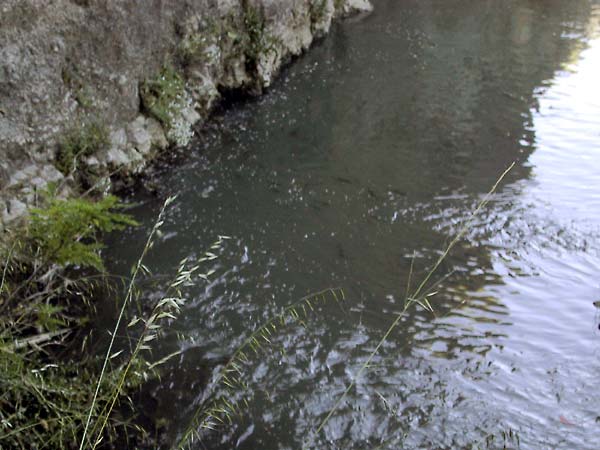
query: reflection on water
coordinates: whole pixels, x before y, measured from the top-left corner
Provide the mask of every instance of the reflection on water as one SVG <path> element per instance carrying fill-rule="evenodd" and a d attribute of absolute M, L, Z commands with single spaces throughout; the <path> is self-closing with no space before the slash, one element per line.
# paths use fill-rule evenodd
<path fill-rule="evenodd" d="M 155 390 L 155 416 L 172 419 L 167 436 L 175 437 L 202 397 L 203 374 L 222 363 L 254 328 L 303 295 L 330 286 L 342 286 L 348 298 L 343 308 L 327 304 L 303 327 L 288 326 L 274 341 L 273 351 L 248 367 L 246 377 L 255 396 L 243 419 L 206 443 L 209 448 L 296 449 L 312 441 L 313 448 L 453 448 L 484 444 L 488 436 L 515 429 L 524 448 L 596 448 L 600 399 L 595 383 L 600 369 L 600 345 L 594 301 L 598 300 L 600 257 L 600 193 L 595 182 L 600 171 L 600 91 L 600 4 L 591 1 L 379 0 L 374 14 L 354 24 L 344 24 L 288 70 L 266 96 L 224 112 L 203 132 L 185 163 L 159 176 L 161 194 L 179 194 L 177 204 L 147 265 L 167 274 L 183 256 L 198 255 L 219 233 L 234 236 L 214 267 L 217 271 L 211 282 L 193 288 L 183 317 L 173 325 L 173 335 L 163 346 L 166 354 L 178 346 L 186 350 Z M 513 160 L 518 164 L 436 275 L 435 317 L 416 307 L 402 320 L 320 435 L 316 428 L 366 360 L 402 305 L 413 259 L 413 285 L 420 280 L 498 176 Z M 135 230 L 110 250 L 115 271 L 125 271 L 144 238 L 144 230 Z M 150 224 L 161 201 L 139 197 L 138 219 Z M 177 331 L 187 336 L 183 343 L 174 337 Z"/>

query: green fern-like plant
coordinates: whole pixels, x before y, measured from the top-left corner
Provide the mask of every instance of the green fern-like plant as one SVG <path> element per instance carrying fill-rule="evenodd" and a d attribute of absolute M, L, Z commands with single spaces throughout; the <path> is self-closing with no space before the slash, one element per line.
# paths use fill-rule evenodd
<path fill-rule="evenodd" d="M 102 246 L 97 237 L 99 232 L 109 232 L 122 229 L 127 226 L 136 225 L 135 221 L 128 216 L 117 211 L 123 207 L 116 197 L 108 196 L 98 201 L 94 201 L 84 198 L 62 199 L 50 195 L 44 208 L 33 208 L 30 212 L 30 223 L 28 235 L 41 260 L 49 264 L 56 264 L 60 266 L 75 265 L 85 267 L 92 267 L 101 271 L 104 267 L 99 252 Z"/>

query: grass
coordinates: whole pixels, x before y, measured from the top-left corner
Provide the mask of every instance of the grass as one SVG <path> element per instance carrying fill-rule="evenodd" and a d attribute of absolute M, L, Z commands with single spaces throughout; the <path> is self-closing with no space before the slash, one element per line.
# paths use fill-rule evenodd
<path fill-rule="evenodd" d="M 48 361 L 32 349 L 18 351 L 10 347 L 10 341 L 5 338 L 0 343 L 3 348 L 0 352 L 0 383 L 2 390 L 0 397 L 0 441 L 2 448 L 38 448 L 69 449 L 81 431 L 87 408 L 89 397 L 89 387 L 96 377 L 96 372 L 82 368 L 80 363 L 70 359 Z M 106 380 L 107 385 L 112 380 Z"/>
<path fill-rule="evenodd" d="M 327 0 L 313 0 L 310 4 L 310 11 L 311 23 L 312 25 L 317 24 L 321 22 L 325 19 L 327 11 Z"/>
<path fill-rule="evenodd" d="M 89 333 L 80 327 L 91 315 L 94 307 L 93 282 L 97 273 L 102 280 L 104 267 L 100 255 L 99 233 L 121 229 L 136 223 L 118 210 L 123 207 L 113 196 L 94 201 L 83 198 L 59 199 L 49 192 L 42 206 L 31 211 L 29 225 L 16 234 L 12 245 L 1 252 L 4 263 L 0 285 L 0 433 L 0 447 L 71 449 L 77 441 L 79 449 L 115 448 L 149 442 L 147 432 L 135 422 L 136 409 L 130 398 L 147 381 L 158 376 L 161 367 L 179 351 L 153 361 L 151 350 L 171 321 L 175 320 L 184 302 L 183 288 L 208 279 L 214 271 L 201 272 L 201 264 L 216 258 L 216 253 L 228 237 L 222 236 L 196 261 L 183 259 L 162 297 L 155 302 L 147 315 L 127 316 L 140 293 L 138 283 L 141 276 L 152 276 L 143 260 L 152 247 L 173 197 L 166 200 L 132 271 L 117 319 L 111 332 L 106 354 L 99 364 L 96 357 L 87 355 L 85 349 Z"/>
<path fill-rule="evenodd" d="M 342 9 L 345 3 L 345 0 L 334 0 L 334 9 L 337 11 Z"/>
<path fill-rule="evenodd" d="M 122 206 L 113 196 L 97 201 L 81 198 L 67 200 L 57 198 L 51 189 L 42 199 L 43 204 L 31 211 L 28 224 L 12 232 L 9 246 L 0 248 L 4 265 L 0 285 L 0 441 L 3 448 L 71 448 L 71 444 L 81 432 L 91 395 L 90 387 L 97 376 L 94 361 L 85 357 L 83 350 L 74 353 L 69 350 L 92 311 L 94 294 L 99 288 L 92 273 L 103 269 L 100 253 L 99 233 L 120 229 L 135 223 L 132 219 L 118 211 Z M 117 428 L 128 429 L 129 423 L 110 421 L 110 434 L 115 435 Z M 114 383 L 114 374 L 104 380 L 104 386 Z"/>
<path fill-rule="evenodd" d="M 185 84 L 181 76 L 177 73 L 173 67 L 169 65 L 165 65 L 157 75 L 156 77 L 146 80 L 140 85 L 140 94 L 143 108 L 152 116 L 162 123 L 167 131 L 174 127 L 178 115 L 183 107 L 185 107 Z"/>
<path fill-rule="evenodd" d="M 106 148 L 109 143 L 108 129 L 104 125 L 99 122 L 91 122 L 86 124 L 82 124 L 77 126 L 67 133 L 65 137 L 59 145 L 58 151 L 56 157 L 56 167 L 65 175 L 69 175 L 79 170 L 84 171 L 86 168 L 84 158 L 91 156 Z"/>
<path fill-rule="evenodd" d="M 434 310 L 429 300 L 429 291 L 425 289 L 431 279 L 439 267 L 454 247 L 462 238 L 469 229 L 473 221 L 489 200 L 503 179 L 510 172 L 516 163 L 512 163 L 501 175 L 490 190 L 464 223 L 457 234 L 444 250 L 423 279 L 411 293 L 412 264 L 407 284 L 405 300 L 403 308 L 388 328 L 366 360 L 359 368 L 352 381 L 346 388 L 342 394 L 336 401 L 323 420 L 319 424 L 316 429 L 317 434 L 321 433 L 324 428 L 340 405 L 346 398 L 350 391 L 354 388 L 356 381 L 370 365 L 373 359 L 387 340 L 391 334 L 397 327 L 410 308 L 419 305 L 425 310 L 433 313 Z"/>
<path fill-rule="evenodd" d="M 126 308 L 133 298 L 135 282 L 143 266 L 142 262 L 150 249 L 153 241 L 154 236 L 158 231 L 163 222 L 163 217 L 165 209 L 173 199 L 168 198 L 160 212 L 158 218 L 151 231 L 144 247 L 142 253 L 135 266 L 129 283 L 125 298 L 123 302 L 114 328 L 111 334 L 110 342 L 103 362 L 89 410 L 87 416 L 79 448 L 81 450 L 89 443 L 94 449 L 100 441 L 108 419 L 123 387 L 125 379 L 133 362 L 139 353 L 141 344 L 146 341 L 143 333 L 129 359 L 116 384 L 97 421 L 101 425 L 97 425 L 90 431 L 92 421 L 96 408 L 103 381 L 107 373 L 109 361 L 115 357 L 113 350 L 116 336 L 125 313 Z M 89 432 L 91 439 L 86 439 Z"/>
<path fill-rule="evenodd" d="M 109 419 L 124 390 L 133 369 L 140 366 L 146 371 L 154 371 L 180 352 L 175 352 L 154 362 L 148 362 L 142 354 L 151 350 L 151 343 L 159 338 L 164 329 L 171 320 L 175 320 L 185 302 L 182 289 L 199 281 L 206 280 L 215 271 L 200 272 L 202 262 L 213 260 L 217 257 L 213 252 L 219 250 L 228 236 L 220 236 L 197 261 L 191 261 L 186 258 L 180 262 L 175 276 L 160 299 L 154 305 L 148 317 L 134 316 L 127 325 L 128 330 L 141 325 L 137 338 L 132 344 L 132 349 L 122 365 L 114 382 L 110 384 L 111 388 L 108 397 L 101 398 L 102 387 L 106 377 L 109 376 L 109 366 L 111 361 L 123 353 L 125 349 L 115 351 L 115 339 L 120 329 L 128 306 L 131 306 L 136 294 L 136 283 L 139 275 L 151 273 L 143 262 L 147 254 L 154 244 L 154 239 L 163 223 L 166 208 L 175 200 L 173 196 L 166 200 L 150 233 L 141 254 L 134 267 L 118 317 L 111 333 L 111 337 L 97 382 L 78 449 L 90 448 L 95 449 L 101 442 Z M 104 403 L 97 415 L 98 403 Z"/>
<path fill-rule="evenodd" d="M 339 288 L 330 288 L 305 297 L 285 308 L 281 313 L 265 323 L 256 328 L 232 354 L 228 361 L 221 369 L 216 379 L 209 388 L 211 392 L 221 392 L 215 396 L 209 396 L 207 400 L 197 407 L 192 419 L 174 448 L 182 448 L 202 438 L 202 433 L 210 430 L 214 431 L 233 422 L 233 418 L 241 416 L 241 412 L 247 407 L 250 400 L 250 393 L 243 377 L 243 368 L 251 363 L 252 356 L 258 356 L 262 352 L 267 352 L 272 346 L 273 335 L 287 323 L 296 323 L 306 327 L 305 322 L 318 306 L 332 300 L 338 302 L 345 301 L 344 291 Z M 235 395 L 241 392 L 246 392 L 246 396 L 239 401 L 234 400 Z"/>
<path fill-rule="evenodd" d="M 258 9 L 247 3 L 244 9 L 243 22 L 246 33 L 243 38 L 243 46 L 247 69 L 251 72 L 258 72 L 261 57 L 270 53 L 277 53 L 276 45 L 278 40 L 268 33 L 264 16 Z"/>
<path fill-rule="evenodd" d="M 186 90 L 185 82 L 179 73 L 170 65 L 165 65 L 156 76 L 141 83 L 140 88 L 140 94 L 143 110 L 162 124 L 169 142 L 181 146 L 187 145 L 192 137 L 191 123 L 185 118 L 184 110 L 192 107 L 193 102 Z"/>

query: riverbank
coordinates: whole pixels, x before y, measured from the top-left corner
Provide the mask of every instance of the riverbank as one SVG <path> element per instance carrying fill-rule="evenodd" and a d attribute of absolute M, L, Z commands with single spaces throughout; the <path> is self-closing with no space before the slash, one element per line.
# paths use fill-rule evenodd
<path fill-rule="evenodd" d="M 4 144 L 0 149 L 0 252 L 3 262 L 0 309 L 4 313 L 0 325 L 0 382 L 6 395 L 0 401 L 0 442 L 16 448 L 32 445 L 72 448 L 79 441 L 103 439 L 103 448 L 119 447 L 125 438 L 150 447 L 160 436 L 151 436 L 130 419 L 136 415 L 135 405 L 127 406 L 130 394 L 155 373 L 162 360 L 148 363 L 137 352 L 109 351 L 103 362 L 86 349 L 91 340 L 84 327 L 94 313 L 97 296 L 111 297 L 118 290 L 106 277 L 100 254 L 102 233 L 122 229 L 134 221 L 118 212 L 122 205 L 106 194 L 143 174 L 157 157 L 187 145 L 195 127 L 201 127 L 223 95 L 238 94 L 259 95 L 274 79 L 281 67 L 327 33 L 334 19 L 371 9 L 367 0 L 325 0 L 313 2 L 283 2 L 249 1 L 187 5 L 176 2 L 102 4 L 92 1 L 7 1 L 0 8 L 0 137 Z M 111 336 L 123 330 L 134 347 L 146 348 L 146 338 L 156 337 L 156 320 L 169 321 L 177 306 L 156 302 L 157 314 L 130 322 L 125 331 L 116 324 Z M 177 281 L 188 268 L 184 264 L 175 275 Z M 27 226 L 20 226 L 27 215 Z"/>
<path fill-rule="evenodd" d="M 224 93 L 241 92 L 257 95 L 269 86 L 283 64 L 309 48 L 312 42 L 328 32 L 333 20 L 372 9 L 368 0 L 260 1 L 195 2 L 191 4 L 174 1 L 142 3 L 131 0 L 118 5 L 87 1 L 44 2 L 11 0 L 0 6 L 0 135 L 3 145 L 0 149 L 0 229 L 25 214 L 28 207 L 35 204 L 38 192 L 49 183 L 59 183 L 68 194 L 91 188 L 108 193 L 116 182 L 141 173 L 159 153 L 188 144 L 194 126 L 201 126 Z"/>

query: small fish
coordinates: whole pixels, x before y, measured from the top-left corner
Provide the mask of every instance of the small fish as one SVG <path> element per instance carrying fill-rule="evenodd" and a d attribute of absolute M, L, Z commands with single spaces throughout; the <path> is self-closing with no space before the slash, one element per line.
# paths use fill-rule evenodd
<path fill-rule="evenodd" d="M 571 426 L 575 426 L 575 423 L 572 422 L 568 420 L 568 419 L 561 415 L 560 417 L 559 415 L 559 421 L 563 424 Z"/>

